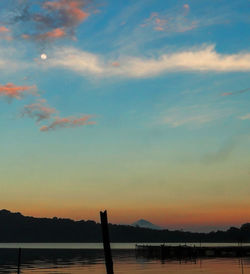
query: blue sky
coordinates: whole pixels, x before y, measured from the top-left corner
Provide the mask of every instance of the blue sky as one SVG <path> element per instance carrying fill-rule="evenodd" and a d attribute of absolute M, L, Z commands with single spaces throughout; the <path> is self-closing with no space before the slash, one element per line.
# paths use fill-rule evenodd
<path fill-rule="evenodd" d="M 250 175 L 249 158 L 250 91 L 249 76 L 250 67 L 249 18 L 249 1 L 210 1 L 148 1 L 95 1 L 73 0 L 29 1 L 5 0 L 0 2 L 0 106 L 1 152 L 0 161 L 3 191 L 1 199 L 5 207 L 12 210 L 19 210 L 27 214 L 97 219 L 99 208 L 106 207 L 113 213 L 113 222 L 128 223 L 138 218 L 144 218 L 164 226 L 197 229 L 207 225 L 222 227 L 247 221 L 246 212 L 249 208 L 247 201 L 250 191 L 248 184 Z M 46 60 L 41 59 L 41 54 L 46 54 Z M 240 212 L 235 215 L 236 208 Z"/>

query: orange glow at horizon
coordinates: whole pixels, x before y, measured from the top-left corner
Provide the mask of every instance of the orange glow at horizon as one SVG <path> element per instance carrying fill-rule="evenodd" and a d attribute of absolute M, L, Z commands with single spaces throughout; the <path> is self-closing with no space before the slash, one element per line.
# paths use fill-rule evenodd
<path fill-rule="evenodd" d="M 18 211 L 26 216 L 42 217 L 46 217 L 50 218 L 54 217 L 63 218 L 69 218 L 75 220 L 93 220 L 99 223 L 99 211 L 106 209 L 108 210 L 109 222 L 117 224 L 130 224 L 142 218 L 162 227 L 171 227 L 200 226 L 238 226 L 249 221 L 248 216 L 250 210 L 250 206 L 239 205 L 238 207 L 231 206 L 219 208 L 213 207 L 206 210 L 195 208 L 185 207 L 171 210 L 160 208 L 118 208 L 120 207 L 112 208 L 111 207 L 105 208 L 77 208 L 73 207 L 69 208 L 65 207 L 57 208 L 59 207 L 48 207 L 44 206 L 36 207 L 24 207 L 17 210 L 18 207 L 8 209 L 14 212 Z"/>

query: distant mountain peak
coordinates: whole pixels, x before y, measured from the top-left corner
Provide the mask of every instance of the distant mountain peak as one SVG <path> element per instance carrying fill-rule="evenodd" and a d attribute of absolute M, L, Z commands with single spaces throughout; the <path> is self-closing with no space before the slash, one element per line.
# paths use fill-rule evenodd
<path fill-rule="evenodd" d="M 158 230 L 160 230 L 164 229 L 152 223 L 151 222 L 144 219 L 141 219 L 137 221 L 131 224 L 131 225 L 135 227 L 146 228 Z"/>

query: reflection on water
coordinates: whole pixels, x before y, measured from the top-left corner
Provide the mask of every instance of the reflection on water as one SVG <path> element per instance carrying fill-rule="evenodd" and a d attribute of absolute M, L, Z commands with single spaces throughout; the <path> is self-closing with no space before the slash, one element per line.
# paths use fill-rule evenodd
<path fill-rule="evenodd" d="M 92 249 L 102 249 L 104 244 L 100 243 L 0 243 L 0 249 L 3 248 L 17 248 L 22 247 L 20 248 L 39 249 Z M 209 246 L 207 247 L 214 246 L 238 246 L 239 244 L 237 243 L 186 243 L 186 245 L 195 246 Z M 111 243 L 111 248 L 114 249 L 133 249 L 135 248 L 135 243 Z M 167 244 L 165 243 L 136 243 L 136 244 L 141 245 L 158 245 Z M 172 243 L 168 242 L 167 245 L 174 246 L 184 245 L 182 244 L 184 243 Z M 241 244 L 243 246 L 250 246 L 250 243 L 243 243 L 245 244 Z"/>
<path fill-rule="evenodd" d="M 138 274 L 142 273 L 153 274 L 161 273 L 178 274 L 193 274 L 197 273 L 210 274 L 250 274 L 250 258 L 225 258 L 194 260 L 181 261 L 167 260 L 163 261 L 157 260 L 151 260 L 135 256 L 134 250 L 128 249 L 127 250 L 115 249 L 113 252 L 113 257 L 115 269 L 115 273 L 123 274 L 124 273 Z M 96 273 L 105 274 L 105 267 L 103 259 L 103 251 L 99 249 L 33 249 L 24 249 L 22 252 L 22 274 L 42 273 L 59 274 L 59 273 L 64 274 Z M 9 274 L 16 273 L 17 256 L 18 251 L 15 249 L 0 249 L 0 273 L 4 273 Z"/>

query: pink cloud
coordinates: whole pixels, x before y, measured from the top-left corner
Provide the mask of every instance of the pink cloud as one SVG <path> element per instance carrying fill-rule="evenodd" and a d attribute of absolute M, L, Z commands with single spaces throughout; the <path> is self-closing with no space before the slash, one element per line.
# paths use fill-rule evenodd
<path fill-rule="evenodd" d="M 40 130 L 41 131 L 45 132 L 46 131 L 54 130 L 62 128 L 73 128 L 86 125 L 92 125 L 97 123 L 93 121 L 89 121 L 90 117 L 91 118 L 93 117 L 90 115 L 86 115 L 79 118 L 73 117 L 59 118 L 61 117 L 55 117 L 53 122 L 50 125 L 41 127 Z"/>
<path fill-rule="evenodd" d="M 234 94 L 231 92 L 223 92 L 225 93 L 221 94 L 221 96 L 229 96 Z"/>
<path fill-rule="evenodd" d="M 33 35 L 23 34 L 22 37 L 23 39 L 27 39 L 44 40 L 50 40 L 62 38 L 66 36 L 67 35 L 64 29 L 62 28 L 57 28 L 55 29 L 54 29 L 45 33 Z"/>
<path fill-rule="evenodd" d="M 43 34 L 38 35 L 37 38 L 38 39 L 42 40 L 51 39 L 56 39 L 61 38 L 67 35 L 66 34 L 66 33 L 64 29 L 60 28 L 55 28 L 57 29 L 54 29 L 50 31 Z"/>
<path fill-rule="evenodd" d="M 184 12 L 184 16 L 187 16 L 189 14 L 190 10 L 190 6 L 188 4 L 184 4 L 183 6 Z"/>
<path fill-rule="evenodd" d="M 186 9 L 190 9 L 190 6 L 188 4 L 184 4 L 183 8 L 184 7 Z"/>
<path fill-rule="evenodd" d="M 78 0 L 58 0 L 58 1 L 51 2 L 53 1 L 48 1 L 44 3 L 43 7 L 49 10 L 56 11 L 60 14 L 59 15 L 63 18 L 63 24 L 70 27 L 76 26 L 86 19 L 89 15 L 88 13 L 82 10 L 85 6 L 87 2 L 88 1 Z"/>
<path fill-rule="evenodd" d="M 154 30 L 159 31 L 164 31 L 167 33 L 178 33 L 190 31 L 198 27 L 198 22 L 194 21 L 191 21 L 187 16 L 190 10 L 190 8 L 189 4 L 184 4 L 181 8 L 175 9 L 171 12 L 159 12 L 161 13 L 152 12 L 148 18 L 144 20 L 144 22 L 139 26 L 144 27 L 150 27 Z"/>
<path fill-rule="evenodd" d="M 27 105 L 25 105 L 23 110 L 21 114 L 23 116 L 27 116 L 36 120 L 36 122 L 39 122 L 43 120 L 50 119 L 52 115 L 53 114 L 57 112 L 55 108 L 52 108 L 47 105 L 46 104 L 46 100 L 44 99 L 40 99 L 35 103 Z"/>
<path fill-rule="evenodd" d="M 19 86 L 15 85 L 12 83 L 8 83 L 5 85 L 0 85 L 0 96 L 4 96 L 11 99 L 21 99 L 26 91 L 30 91 L 32 93 L 30 94 L 36 95 L 36 86 Z"/>
<path fill-rule="evenodd" d="M 8 41 L 12 41 L 13 39 L 13 37 L 9 35 L 7 36 L 5 36 L 4 39 Z"/>
<path fill-rule="evenodd" d="M 90 3 L 94 0 L 44 0 L 40 2 L 41 8 L 39 11 L 34 11 L 33 6 L 35 1 L 31 1 L 27 7 L 30 21 L 24 20 L 26 14 L 22 15 L 19 20 L 23 23 L 29 22 L 29 26 L 28 30 L 32 29 L 32 33 L 27 33 L 23 32 L 20 36 L 24 39 L 36 40 L 42 42 L 48 40 L 52 41 L 58 39 L 65 37 L 70 37 L 71 39 L 75 39 L 75 33 L 77 26 L 87 19 L 89 17 L 90 9 L 93 10 L 93 6 L 90 7 Z"/>
<path fill-rule="evenodd" d="M 0 26 L 0 33 L 3 33 L 10 32 L 10 30 L 4 26 Z"/>
<path fill-rule="evenodd" d="M 158 18 L 156 18 L 155 21 L 157 25 L 165 25 L 167 22 L 167 20 Z"/>
<path fill-rule="evenodd" d="M 164 28 L 160 26 L 156 26 L 154 29 L 158 31 L 164 31 Z"/>
<path fill-rule="evenodd" d="M 120 67 L 120 63 L 116 61 L 112 63 L 112 66 L 115 67 Z"/>
<path fill-rule="evenodd" d="M 8 28 L 4 26 L 0 26 L 0 38 L 6 40 L 11 41 L 13 39 L 10 33 L 10 29 L 8 29 Z"/>
<path fill-rule="evenodd" d="M 31 36 L 27 34 L 23 34 L 20 36 L 24 39 L 29 39 Z"/>
<path fill-rule="evenodd" d="M 51 31 L 46 33 L 46 36 L 49 38 L 60 38 L 66 35 L 65 31 L 63 31 L 65 30 L 61 28 L 57 28 Z"/>

